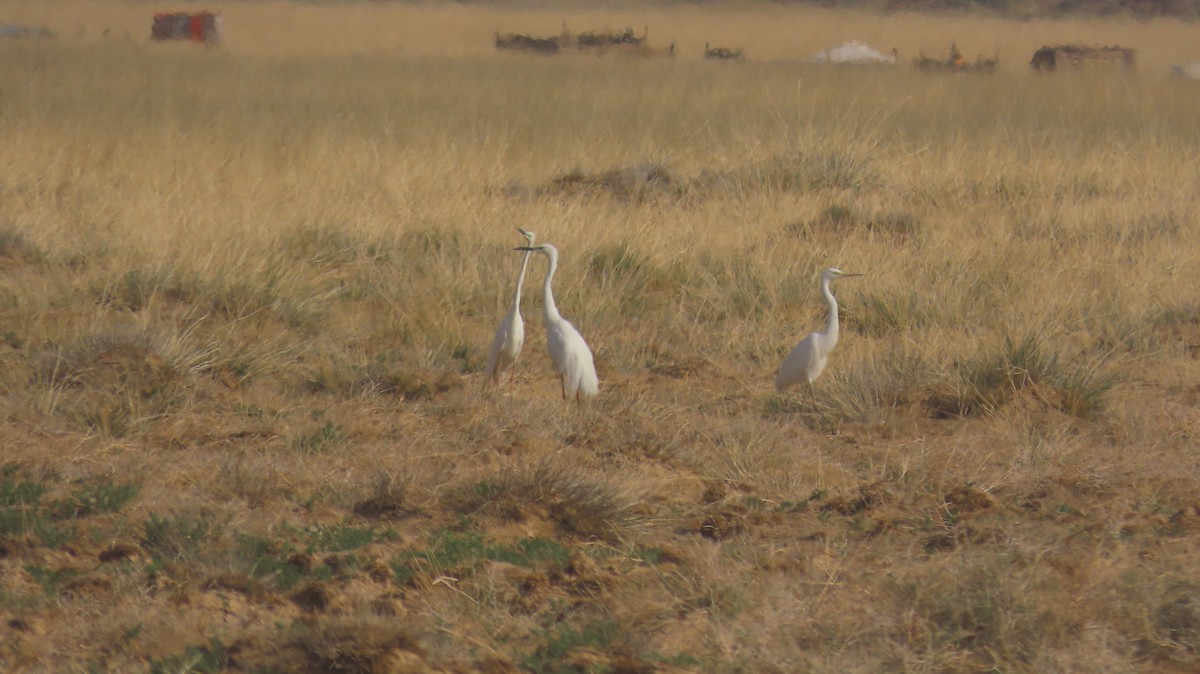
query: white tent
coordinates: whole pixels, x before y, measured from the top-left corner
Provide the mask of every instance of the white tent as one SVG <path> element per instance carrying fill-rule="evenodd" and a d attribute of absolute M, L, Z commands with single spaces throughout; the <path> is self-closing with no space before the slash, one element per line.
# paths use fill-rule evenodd
<path fill-rule="evenodd" d="M 879 64 L 895 65 L 896 61 L 895 54 L 884 54 L 857 40 L 852 40 L 841 45 L 820 51 L 811 57 L 810 62 L 816 64 L 830 63 L 841 64 L 858 64 L 862 65 Z"/>
<path fill-rule="evenodd" d="M 1200 80 L 1200 62 L 1196 62 L 1188 65 L 1172 65 L 1172 70 L 1176 75 L 1187 79 Z"/>

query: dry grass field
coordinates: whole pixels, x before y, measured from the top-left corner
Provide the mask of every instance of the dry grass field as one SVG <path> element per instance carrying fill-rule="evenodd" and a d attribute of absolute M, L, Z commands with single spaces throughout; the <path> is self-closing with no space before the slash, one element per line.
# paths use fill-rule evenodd
<path fill-rule="evenodd" d="M 964 672 L 1196 672 L 1200 667 L 1200 86 L 1166 76 L 1168 63 L 1197 61 L 1198 26 L 1170 21 L 1003 21 L 981 17 L 883 16 L 767 6 L 520 10 L 468 5 L 228 3 L 222 47 L 151 43 L 145 2 L 4 2 L 0 21 L 49 24 L 57 39 L 0 41 L 0 670 L 7 672 Z M 528 338 L 512 384 L 493 390 L 482 371 L 490 338 L 510 301 L 522 241 L 519 226 L 562 249 L 555 298 L 595 350 L 602 394 L 589 406 L 564 405 L 548 359 L 540 310 L 544 258 L 532 259 L 524 306 Z M 496 53 L 493 31 L 555 35 L 565 20 L 572 31 L 649 26 L 651 43 L 678 45 L 674 61 Z M 777 396 L 771 378 L 791 346 L 825 320 L 815 278 L 830 264 L 866 275 L 838 283 L 843 339 L 815 390 Z M 1076 41 L 1138 48 L 1138 72 L 1030 73 L 1028 57 L 1041 44 Z M 809 54 L 854 37 L 901 53 L 899 68 L 811 67 Z M 996 75 L 919 73 L 907 65 L 918 50 L 940 55 L 954 39 L 966 55 L 1000 53 Z M 746 48 L 745 63 L 705 62 L 703 43 Z"/>

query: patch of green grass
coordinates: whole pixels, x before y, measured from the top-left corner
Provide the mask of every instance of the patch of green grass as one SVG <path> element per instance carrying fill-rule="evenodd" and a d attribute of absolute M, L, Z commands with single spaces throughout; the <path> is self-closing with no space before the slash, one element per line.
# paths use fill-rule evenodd
<path fill-rule="evenodd" d="M 427 548 L 420 550 L 410 550 L 392 564 L 396 582 L 400 584 L 412 577 L 420 570 L 441 575 L 449 573 L 473 574 L 486 557 L 486 547 L 483 535 L 477 532 L 469 532 L 461 533 L 448 530 L 440 530 L 432 535 Z"/>
<path fill-rule="evenodd" d="M 346 442 L 349 438 L 338 426 L 331 421 L 327 421 L 323 426 L 310 433 L 299 436 L 293 439 L 291 445 L 294 450 L 309 454 L 316 454 L 329 450 Z"/>
<path fill-rule="evenodd" d="M 204 512 L 197 516 L 177 515 L 164 518 L 152 512 L 142 527 L 140 542 L 143 548 L 155 559 L 178 560 L 196 559 L 209 549 L 224 529 L 224 524 L 213 515 Z"/>
<path fill-rule="evenodd" d="M 0 480 L 0 507 L 23 506 L 36 506 L 45 492 L 45 487 L 41 484 L 29 481 L 16 482 L 10 479 Z"/>
<path fill-rule="evenodd" d="M 577 628 L 570 625 L 556 625 L 546 629 L 542 634 L 543 641 L 537 650 L 522 662 L 522 667 L 536 674 L 574 674 L 581 671 L 580 666 L 569 659 L 570 654 L 578 650 L 587 649 L 602 653 L 608 652 L 623 636 L 622 630 L 615 622 L 605 619 L 595 619 Z"/>
<path fill-rule="evenodd" d="M 52 548 L 60 548 L 70 540 L 74 533 L 73 527 L 58 525 L 52 522 L 42 502 L 42 498 L 46 491 L 46 487 L 40 483 L 24 479 L 16 479 L 19 468 L 13 465 L 6 465 L 0 471 L 0 539 L 21 537 L 30 535 L 34 536 L 45 545 Z"/>
<path fill-rule="evenodd" d="M 81 518 L 97 514 L 116 512 L 122 508 L 138 494 L 140 488 L 135 484 L 116 484 L 103 480 L 82 487 L 65 499 L 54 501 L 48 505 L 49 514 L 56 519 Z"/>
<path fill-rule="evenodd" d="M 517 541 L 512 546 L 496 546 L 487 548 L 485 553 L 488 558 L 497 561 L 501 561 L 529 568 L 542 567 L 550 567 L 561 569 L 569 563 L 571 554 L 567 548 L 553 540 L 540 538 L 524 538 Z"/>
<path fill-rule="evenodd" d="M 252 578 L 258 582 L 280 591 L 287 591 L 304 581 L 352 577 L 362 567 L 362 561 L 354 555 L 336 554 L 358 549 L 378 540 L 390 540 L 396 533 L 388 528 L 341 526 L 298 528 L 286 526 L 279 530 L 275 538 L 270 539 L 257 536 L 241 535 L 237 537 L 234 555 L 238 565 Z M 323 555 L 322 562 L 314 562 L 314 553 L 336 553 Z"/>
<path fill-rule="evenodd" d="M 552 570 L 561 570 L 569 563 L 571 555 L 570 550 L 553 540 L 540 538 L 523 538 L 510 545 L 488 543 L 481 532 L 458 532 L 442 529 L 432 535 L 426 548 L 408 551 L 391 564 L 395 582 L 399 585 L 403 585 L 420 572 L 441 575 L 453 574 L 472 575 L 486 561 L 499 561 L 529 568 Z"/>
<path fill-rule="evenodd" d="M 239 536 L 236 555 L 246 564 L 248 574 L 257 581 L 281 591 L 288 591 L 304 580 L 324 576 L 326 580 L 331 574 L 313 571 L 288 543 L 252 536 Z"/>
<path fill-rule="evenodd" d="M 51 597 L 57 596 L 65 583 L 78 576 L 79 571 L 68 567 L 57 569 L 51 569 L 33 564 L 28 564 L 23 567 L 37 583 L 41 585 L 46 596 Z"/>
<path fill-rule="evenodd" d="M 229 649 L 218 638 L 212 638 L 207 646 L 189 646 L 180 654 L 166 657 L 162 659 L 150 658 L 149 663 L 149 674 L 218 674 L 225 671 L 229 664 Z"/>
<path fill-rule="evenodd" d="M 389 540 L 394 539 L 396 535 L 392 529 L 378 529 L 372 526 L 360 527 L 347 525 L 331 526 L 318 526 L 304 529 L 303 533 L 307 541 L 307 547 L 310 552 L 342 552 L 357 549 L 379 540 Z"/>
<path fill-rule="evenodd" d="M 637 545 L 631 553 L 631 557 L 641 563 L 648 566 L 655 566 L 662 562 L 667 555 L 663 549 L 656 546 L 645 547 Z"/>

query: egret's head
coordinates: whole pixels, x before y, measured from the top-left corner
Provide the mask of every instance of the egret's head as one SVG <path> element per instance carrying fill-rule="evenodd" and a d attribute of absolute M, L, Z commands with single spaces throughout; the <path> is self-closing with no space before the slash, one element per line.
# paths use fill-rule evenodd
<path fill-rule="evenodd" d="M 521 233 L 525 238 L 530 246 L 534 245 L 535 237 L 535 233 L 517 227 L 517 231 Z"/>
<path fill-rule="evenodd" d="M 543 254 L 552 259 L 556 259 L 558 252 L 554 246 L 548 243 L 544 243 L 536 246 L 523 246 L 514 248 L 515 251 L 528 251 Z"/>
<path fill-rule="evenodd" d="M 825 270 L 822 274 L 822 280 L 827 281 L 831 281 L 837 279 L 851 277 L 861 276 L 864 274 L 858 273 L 851 273 L 845 272 L 835 267 L 832 267 Z"/>

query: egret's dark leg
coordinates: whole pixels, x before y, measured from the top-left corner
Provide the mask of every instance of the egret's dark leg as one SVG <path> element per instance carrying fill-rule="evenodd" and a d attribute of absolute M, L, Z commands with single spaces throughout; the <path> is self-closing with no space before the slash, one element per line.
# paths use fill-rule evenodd
<path fill-rule="evenodd" d="M 808 381 L 808 387 L 810 392 L 810 396 L 814 409 L 818 409 L 819 408 L 817 400 L 815 394 L 815 388 L 812 382 Z"/>

